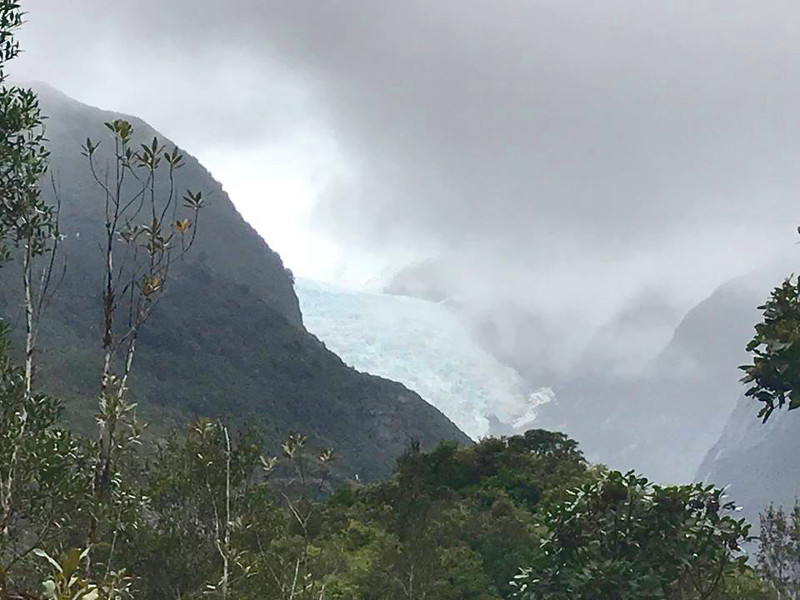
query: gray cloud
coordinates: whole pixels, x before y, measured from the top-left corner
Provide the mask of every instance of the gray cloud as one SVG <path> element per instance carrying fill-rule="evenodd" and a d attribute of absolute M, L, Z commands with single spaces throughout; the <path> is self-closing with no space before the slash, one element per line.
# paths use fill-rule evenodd
<path fill-rule="evenodd" d="M 354 174 L 321 198 L 317 221 L 359 253 L 400 249 L 438 255 L 463 286 L 524 295 L 545 311 L 596 303 L 604 316 L 644 286 L 662 285 L 675 297 L 697 296 L 790 243 L 798 211 L 800 128 L 800 8 L 795 2 L 726 0 L 658 2 L 635 0 L 584 1 L 374 0 L 185 0 L 124 2 L 31 0 L 26 66 L 76 95 L 142 105 L 148 118 L 179 140 L 201 145 L 255 143 L 286 137 L 300 127 L 333 136 Z"/>

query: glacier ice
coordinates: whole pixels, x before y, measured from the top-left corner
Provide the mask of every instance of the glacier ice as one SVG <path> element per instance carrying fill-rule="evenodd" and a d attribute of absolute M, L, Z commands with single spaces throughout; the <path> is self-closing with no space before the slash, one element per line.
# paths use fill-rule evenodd
<path fill-rule="evenodd" d="M 523 431 L 531 426 L 536 417 L 536 407 L 554 399 L 550 388 L 531 389 L 513 369 L 503 364 L 478 345 L 456 315 L 443 305 L 415 298 L 363 291 L 353 291 L 298 277 L 295 287 L 306 327 L 347 363 L 358 370 L 401 382 L 440 410 L 474 440 L 492 434 Z"/>

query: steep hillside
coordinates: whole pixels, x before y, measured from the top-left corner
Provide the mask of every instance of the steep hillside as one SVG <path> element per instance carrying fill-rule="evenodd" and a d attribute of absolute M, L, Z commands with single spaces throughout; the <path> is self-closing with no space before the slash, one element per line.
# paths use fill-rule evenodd
<path fill-rule="evenodd" d="M 304 329 L 291 278 L 278 257 L 237 212 L 218 182 L 193 158 L 187 155 L 186 167 L 178 172 L 177 189 L 200 189 L 209 200 L 200 222 L 196 248 L 174 268 L 170 286 L 144 331 L 132 381 L 133 394 L 155 429 L 162 431 L 197 415 L 224 415 L 262 429 L 273 443 L 291 431 L 306 433 L 318 446 L 333 446 L 341 457 L 340 469 L 367 479 L 388 474 L 396 456 L 414 438 L 429 446 L 441 439 L 468 440 L 447 418 L 402 385 L 352 370 Z M 40 88 L 43 107 L 50 118 L 47 124 L 53 167 L 62 200 L 63 255 L 67 257 L 67 273 L 43 327 L 41 380 L 44 387 L 67 400 L 69 418 L 79 427 L 91 426 L 99 377 L 99 338 L 101 274 L 102 197 L 93 183 L 79 148 L 88 135 L 95 140 L 107 139 L 103 122 L 119 116 L 86 106 L 45 87 Z M 1 270 L 0 309 L 8 322 L 18 323 L 20 314 L 16 285 L 11 285 L 18 272 L 13 264 Z M 156 132 L 137 119 L 131 119 L 140 138 L 149 139 Z"/>
<path fill-rule="evenodd" d="M 728 487 L 730 496 L 744 508 L 744 514 L 752 523 L 758 523 L 758 513 L 772 502 L 787 507 L 793 506 L 796 498 L 800 497 L 800 465 L 796 457 L 796 448 L 800 424 L 800 415 L 784 411 L 777 413 L 764 425 L 756 416 L 758 409 L 757 402 L 742 396 L 728 420 L 719 441 L 711 448 L 697 472 L 697 479 Z"/>
<path fill-rule="evenodd" d="M 765 425 L 756 417 L 761 404 L 752 399 L 739 395 L 739 400 L 727 419 L 720 437 L 706 455 L 696 474 L 697 479 L 729 487 L 730 494 L 744 508 L 745 514 L 752 522 L 758 523 L 758 512 L 772 502 L 788 507 L 794 504 L 795 498 L 800 497 L 800 464 L 796 459 L 796 445 L 800 428 L 800 416 L 794 412 L 777 411 Z M 758 301 L 762 303 L 770 291 L 790 270 L 788 265 L 783 270 L 770 272 L 770 277 L 759 277 Z M 752 314 L 747 329 L 747 340 L 752 337 L 754 324 L 760 320 L 760 315 Z M 719 327 L 720 335 L 724 335 L 725 327 Z"/>
<path fill-rule="evenodd" d="M 295 326 L 302 327 L 300 311 L 290 280 L 279 257 L 242 218 L 228 198 L 221 186 L 195 158 L 185 152 L 185 166 L 177 172 L 177 189 L 182 192 L 187 188 L 201 190 L 208 200 L 200 225 L 205 234 L 198 237 L 196 254 L 188 259 L 203 263 L 215 274 L 233 283 L 246 286 Z M 52 159 L 51 171 L 55 176 L 63 198 L 63 226 L 68 238 L 71 273 L 78 269 L 90 276 L 96 271 L 90 260 L 96 257 L 97 251 L 90 245 L 101 236 L 103 203 L 102 195 L 91 179 L 86 160 L 81 154 L 81 147 L 88 136 L 101 144 L 101 149 L 110 152 L 112 143 L 103 124 L 122 115 L 89 107 L 41 84 L 36 86 L 45 113 L 49 116 L 46 125 Z M 155 134 L 166 143 L 164 137 L 136 117 L 122 116 L 133 123 L 138 139 L 149 142 Z M 81 239 L 79 244 L 72 239 Z"/>
<path fill-rule="evenodd" d="M 774 265 L 759 272 L 726 283 L 686 314 L 665 349 L 656 357 L 651 368 L 637 377 L 619 377 L 607 372 L 590 372 L 554 386 L 558 401 L 542 408 L 539 425 L 559 429 L 580 440 L 591 457 L 618 467 L 632 466 L 665 481 L 684 482 L 693 479 L 700 463 L 708 450 L 719 438 L 726 420 L 742 390 L 738 368 L 746 359 L 745 347 L 758 316 L 756 308 L 765 297 L 767 291 L 785 272 L 781 265 Z"/>
<path fill-rule="evenodd" d="M 673 307 L 656 292 L 644 293 L 622 309 L 590 339 L 587 346 L 568 368 L 547 368 L 553 362 L 548 341 L 554 339 L 547 323 L 523 306 L 502 306 L 479 314 L 451 301 L 456 315 L 486 351 L 519 373 L 532 390 L 546 386 L 554 391 L 554 400 L 537 408 L 536 426 L 564 432 L 580 441 L 589 459 L 622 469 L 635 468 L 667 483 L 691 481 L 707 451 L 717 441 L 741 391 L 739 366 L 747 358 L 744 349 L 758 315 L 757 308 L 769 288 L 789 270 L 783 262 L 726 283 L 680 318 Z M 386 289 L 391 293 L 437 298 L 448 295 L 434 285 L 441 270 L 435 263 L 425 263 L 401 272 Z"/>

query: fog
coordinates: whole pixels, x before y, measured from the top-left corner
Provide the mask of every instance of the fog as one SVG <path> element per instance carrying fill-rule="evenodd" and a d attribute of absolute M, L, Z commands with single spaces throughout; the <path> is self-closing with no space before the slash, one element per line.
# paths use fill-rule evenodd
<path fill-rule="evenodd" d="M 645 298 L 658 298 L 653 312 L 674 320 L 724 281 L 792 249 L 798 215 L 800 96 L 800 6 L 788 1 L 581 2 L 565 0 L 498 1 L 274 0 L 185 0 L 124 2 L 29 0 L 29 21 L 21 38 L 26 54 L 18 66 L 24 77 L 46 80 L 79 100 L 140 115 L 206 163 L 244 213 L 297 273 L 349 285 L 384 286 L 400 268 L 427 260 L 453 300 L 473 314 L 501 313 L 512 304 L 547 324 L 527 345 L 558 369 L 570 364 L 608 323 L 633 308 L 647 313 Z M 655 321 L 649 352 L 656 353 L 664 340 L 664 319 Z M 636 344 L 648 337 L 637 327 Z"/>

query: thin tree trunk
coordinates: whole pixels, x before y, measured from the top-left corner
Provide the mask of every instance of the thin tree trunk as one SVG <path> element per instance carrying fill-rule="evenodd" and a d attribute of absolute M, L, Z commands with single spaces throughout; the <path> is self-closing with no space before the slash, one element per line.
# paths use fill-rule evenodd
<path fill-rule="evenodd" d="M 28 238 L 23 257 L 23 284 L 26 324 L 25 368 L 24 381 L 26 399 L 31 398 L 33 370 L 33 357 L 35 342 L 34 319 L 34 308 L 32 294 L 31 274 L 32 268 L 32 257 L 31 240 Z"/>
<path fill-rule="evenodd" d="M 109 235 L 106 251 L 106 276 L 105 289 L 103 295 L 103 307 L 104 325 L 102 341 L 103 353 L 103 368 L 101 382 L 101 391 L 105 394 L 107 387 L 111 371 L 111 363 L 113 347 L 113 317 L 115 300 L 114 299 L 113 253 L 113 236 Z M 107 228 L 111 226 L 107 223 Z"/>
<path fill-rule="evenodd" d="M 126 357 L 118 394 L 120 399 L 121 399 L 127 388 L 127 383 L 132 367 L 132 365 L 136 349 L 136 344 L 138 336 L 138 331 L 134 330 L 126 352 Z"/>
<path fill-rule="evenodd" d="M 113 317 L 115 306 L 113 264 L 113 239 L 112 226 L 107 217 L 106 225 L 107 235 L 107 245 L 105 251 L 105 287 L 102 298 L 103 312 L 103 334 L 102 338 L 103 362 L 101 378 L 101 398 L 106 397 L 111 377 L 111 365 L 113 350 Z M 95 542 L 99 521 L 97 513 L 100 505 L 100 500 L 106 480 L 110 471 L 110 457 L 113 432 L 110 428 L 114 425 L 98 419 L 97 446 L 97 451 L 95 471 L 92 481 L 92 489 L 94 501 L 94 509 L 91 514 L 87 539 L 87 547 L 92 547 Z M 91 577 L 93 565 L 92 556 L 90 552 L 87 556 L 87 574 Z"/>
<path fill-rule="evenodd" d="M 222 581 L 222 592 L 223 600 L 227 600 L 228 596 L 229 568 L 230 546 L 231 501 L 231 446 L 229 434 L 227 427 L 223 426 L 226 444 L 226 520 L 224 530 L 223 576 Z"/>

